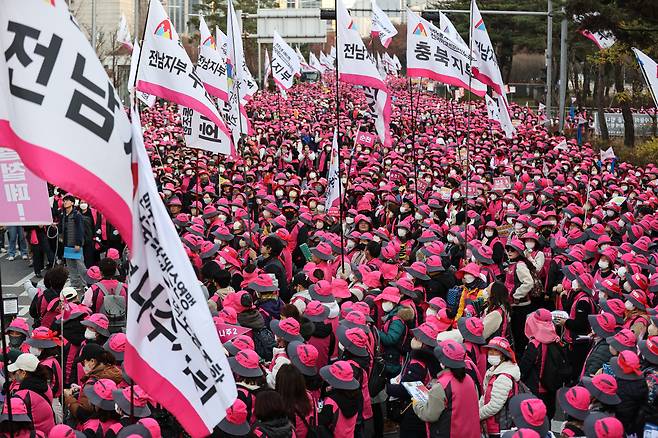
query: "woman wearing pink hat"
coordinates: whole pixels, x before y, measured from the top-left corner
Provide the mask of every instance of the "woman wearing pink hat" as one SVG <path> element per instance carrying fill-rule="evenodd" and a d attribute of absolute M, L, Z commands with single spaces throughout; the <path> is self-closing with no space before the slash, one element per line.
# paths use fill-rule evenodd
<path fill-rule="evenodd" d="M 29 353 L 22 353 L 13 363 L 9 364 L 7 370 L 11 375 L 14 382 L 12 390 L 12 395 L 23 400 L 29 400 L 28 408 L 30 416 L 34 424 L 34 428 L 42 433 L 47 434 L 55 426 L 55 418 L 51 406 L 53 399 L 53 394 L 48 384 L 49 378 L 49 371 L 44 365 L 40 364 L 36 356 Z"/>
<path fill-rule="evenodd" d="M 318 426 L 331 435 L 337 437 L 351 437 L 355 436 L 358 413 L 364 407 L 358 382 L 355 378 L 352 366 L 348 362 L 340 360 L 320 369 L 320 374 L 330 388 L 324 398 L 318 418 Z"/>
<path fill-rule="evenodd" d="M 560 337 L 557 335 L 555 325 L 553 324 L 551 312 L 542 308 L 528 315 L 525 326 L 525 334 L 529 341 L 519 363 L 523 383 L 545 403 L 549 417 L 553 416 L 555 408 L 555 388 L 548 387 L 544 383 L 548 381 L 545 377 L 548 371 L 546 364 L 550 349 L 559 349 L 564 350 L 564 345 L 560 343 Z"/>

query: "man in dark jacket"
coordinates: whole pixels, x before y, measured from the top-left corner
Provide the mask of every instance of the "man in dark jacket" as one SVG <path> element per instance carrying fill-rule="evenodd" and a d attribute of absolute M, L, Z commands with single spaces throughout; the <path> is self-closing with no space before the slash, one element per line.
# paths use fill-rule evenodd
<path fill-rule="evenodd" d="M 72 195 L 68 194 L 63 198 L 63 210 L 60 222 L 61 226 L 61 237 L 65 252 L 64 258 L 70 274 L 71 285 L 79 291 L 83 290 L 85 286 L 83 276 L 86 271 L 83 252 L 84 234 L 83 219 L 79 212 L 75 209 L 74 204 L 75 199 Z"/>
<path fill-rule="evenodd" d="M 279 258 L 285 246 L 284 245 L 283 241 L 274 234 L 272 234 L 265 238 L 261 247 L 261 253 L 262 257 L 258 259 L 258 266 L 266 272 L 275 276 L 278 284 L 280 298 L 285 301 L 289 301 L 291 296 L 286 278 L 286 272 L 283 264 Z"/>

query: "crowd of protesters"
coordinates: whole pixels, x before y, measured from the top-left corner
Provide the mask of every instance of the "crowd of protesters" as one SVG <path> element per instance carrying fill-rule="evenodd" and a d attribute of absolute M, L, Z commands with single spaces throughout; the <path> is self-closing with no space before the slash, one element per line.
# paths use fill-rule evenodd
<path fill-rule="evenodd" d="M 403 437 L 607 437 L 640 436 L 658 428 L 658 284 L 656 246 L 658 235 L 658 166 L 639 167 L 600 158 L 596 150 L 547 133 L 541 115 L 513 105 L 516 135 L 509 140 L 487 118 L 483 103 L 455 103 L 415 89 L 413 113 L 406 81 L 390 79 L 394 103 L 391 117 L 392 145 L 357 143 L 356 130 L 375 132 L 362 91 L 341 84 L 340 120 L 335 120 L 334 95 L 323 82 L 299 84 L 280 102 L 272 93 L 260 92 L 248 107 L 253 133 L 245 138 L 237 157 L 222 157 L 185 147 L 176 109 L 159 103 L 142 113 L 145 139 L 161 194 L 207 297 L 209 311 L 217 325 L 238 325 L 250 331 L 223 344 L 238 387 L 238 398 L 211 436 L 224 437 L 380 437 L 396 431 Z M 84 252 L 84 257 L 47 269 L 30 308 L 31 322 L 17 317 L 7 328 L 9 392 L 0 419 L 0 437 L 178 437 L 183 433 L 173 416 L 157 405 L 122 369 L 127 293 L 127 258 L 119 236 L 100 214 L 72 195 L 54 192 L 54 205 L 61 213 L 59 240 Z M 333 131 L 338 124 L 341 138 L 341 199 L 325 207 Z"/>

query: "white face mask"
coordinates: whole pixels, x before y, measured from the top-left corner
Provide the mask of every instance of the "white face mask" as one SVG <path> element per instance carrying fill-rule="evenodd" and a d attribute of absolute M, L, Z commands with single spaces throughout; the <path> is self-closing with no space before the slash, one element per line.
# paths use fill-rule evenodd
<path fill-rule="evenodd" d="M 517 222 L 517 223 L 514 224 L 514 228 L 517 232 L 518 231 L 523 229 L 523 224 Z"/>
<path fill-rule="evenodd" d="M 90 373 L 93 369 L 94 368 L 88 365 L 84 365 L 83 363 L 83 368 L 84 372 L 86 375 Z"/>
<path fill-rule="evenodd" d="M 630 293 L 632 291 L 632 287 L 629 282 L 625 282 L 623 286 L 623 289 L 628 293 Z"/>
<path fill-rule="evenodd" d="M 421 214 L 417 213 L 415 213 L 414 218 L 418 221 L 422 220 L 423 218 L 423 216 Z"/>
<path fill-rule="evenodd" d="M 400 207 L 399 211 L 401 212 L 399 213 L 404 213 L 408 212 L 408 208 L 404 207 Z"/>
<path fill-rule="evenodd" d="M 599 260 L 598 265 L 600 269 L 605 270 L 609 268 L 609 262 L 606 260 Z"/>
<path fill-rule="evenodd" d="M 486 229 L 484 233 L 486 237 L 491 238 L 489 237 L 493 237 L 494 233 L 494 231 L 489 229 Z"/>
<path fill-rule="evenodd" d="M 325 206 L 322 204 L 318 205 L 317 208 L 318 212 L 324 212 L 325 210 Z"/>
<path fill-rule="evenodd" d="M 29 349 L 29 353 L 37 357 L 38 357 L 41 355 L 42 351 L 42 349 L 40 348 L 30 346 Z"/>
<path fill-rule="evenodd" d="M 348 224 L 353 224 L 354 222 L 354 218 L 349 216 L 345 218 L 345 222 Z"/>
<path fill-rule="evenodd" d="M 397 230 L 397 233 L 399 237 L 405 237 L 407 234 L 407 230 L 402 228 Z"/>
<path fill-rule="evenodd" d="M 412 338 L 410 344 L 411 349 L 414 350 L 418 350 L 422 348 L 423 344 L 423 343 L 415 338 Z"/>
<path fill-rule="evenodd" d="M 437 311 L 433 308 L 428 308 L 425 313 L 426 316 L 428 317 L 433 316 L 437 314 Z"/>
<path fill-rule="evenodd" d="M 282 197 L 284 193 L 284 191 L 279 189 L 275 191 L 275 195 L 278 197 Z"/>
<path fill-rule="evenodd" d="M 488 355 L 487 358 L 488 363 L 493 366 L 495 366 L 499 365 L 501 361 L 501 357 L 497 355 Z"/>
<path fill-rule="evenodd" d="M 84 333 L 84 335 L 85 339 L 89 340 L 93 340 L 96 339 L 97 335 L 97 332 L 89 328 L 87 328 Z"/>
<path fill-rule="evenodd" d="M 475 280 L 475 277 L 473 275 L 469 274 L 464 274 L 463 279 L 464 283 L 470 284 L 471 283 Z"/>
<path fill-rule="evenodd" d="M 629 301 L 627 301 L 626 300 L 625 305 L 626 310 L 630 311 L 634 309 L 634 305 Z"/>
<path fill-rule="evenodd" d="M 322 222 L 317 222 L 316 225 L 316 229 L 320 230 L 324 228 L 324 223 Z"/>
<path fill-rule="evenodd" d="M 573 290 L 580 290 L 580 285 L 577 279 L 575 279 L 571 281 L 571 286 Z"/>
<path fill-rule="evenodd" d="M 623 266 L 617 269 L 617 274 L 622 280 L 625 276 L 627 271 L 627 268 Z"/>
<path fill-rule="evenodd" d="M 88 204 L 86 203 L 80 203 L 80 209 L 84 211 L 85 210 L 87 210 L 88 206 Z"/>
<path fill-rule="evenodd" d="M 391 311 L 394 307 L 394 303 L 388 301 L 384 301 L 382 304 L 382 310 L 387 313 Z"/>
<path fill-rule="evenodd" d="M 530 250 L 531 251 L 535 248 L 536 242 L 532 241 L 527 241 L 525 244 L 526 249 Z"/>
<path fill-rule="evenodd" d="M 239 246 L 243 248 L 247 246 L 247 244 L 244 240 L 240 240 L 239 242 Z"/>
<path fill-rule="evenodd" d="M 607 295 L 603 292 L 598 292 L 598 296 L 599 302 L 604 301 L 602 300 L 607 300 Z"/>
<path fill-rule="evenodd" d="M 594 225 L 598 224 L 599 222 L 597 218 L 593 217 L 591 220 L 591 224 Z"/>
<path fill-rule="evenodd" d="M 222 222 L 226 222 L 227 218 L 227 216 L 222 214 L 218 215 L 218 217 Z"/>
<path fill-rule="evenodd" d="M 351 241 L 347 241 L 345 246 L 348 251 L 351 251 L 355 246 L 355 242 Z"/>
<path fill-rule="evenodd" d="M 525 199 L 527 199 L 525 200 L 529 202 L 533 201 L 534 197 L 531 195 L 526 195 Z"/>

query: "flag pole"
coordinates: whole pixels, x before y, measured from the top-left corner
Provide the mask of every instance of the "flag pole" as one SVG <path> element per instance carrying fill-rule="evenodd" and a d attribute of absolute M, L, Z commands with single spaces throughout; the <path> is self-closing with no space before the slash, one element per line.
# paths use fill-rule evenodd
<path fill-rule="evenodd" d="M 338 9 L 338 0 L 334 0 L 334 6 L 336 13 L 336 29 L 335 34 L 336 56 L 336 73 L 335 94 L 336 106 L 335 111 L 336 125 L 335 130 L 337 142 L 338 156 L 337 155 L 338 173 L 338 198 L 339 202 L 340 242 L 341 268 L 341 272 L 344 273 L 345 251 L 344 252 L 345 241 L 343 228 L 344 212 L 343 200 L 342 197 L 341 150 L 342 141 L 339 130 L 340 122 L 339 116 L 340 112 L 339 74 L 339 60 L 340 56 L 339 52 L 340 48 L 338 37 L 339 30 Z"/>
<path fill-rule="evenodd" d="M 135 90 L 134 95 L 135 93 L 135 101 L 136 99 L 136 91 L 135 87 L 137 82 L 139 68 L 141 62 L 142 54 L 141 50 L 144 44 L 145 33 L 149 23 L 148 24 L 148 19 L 150 12 L 151 1 L 149 0 L 147 7 L 146 16 L 147 17 L 145 21 L 144 28 L 142 33 L 142 37 L 140 42 L 141 44 L 140 49 L 140 53 L 135 71 L 135 81 L 133 85 L 133 87 Z"/>
<path fill-rule="evenodd" d="M 417 183 L 418 179 L 418 175 L 416 155 L 415 144 L 416 146 L 416 113 L 414 112 L 413 91 L 412 79 L 410 76 L 408 79 L 408 85 L 410 97 L 410 109 L 412 121 L 412 155 L 414 174 L 414 182 L 415 200 L 415 204 L 419 203 L 418 185 Z"/>
<path fill-rule="evenodd" d="M 470 170 L 470 149 L 469 145 L 471 117 L 471 101 L 472 95 L 471 91 L 472 81 L 472 66 L 473 52 L 472 48 L 473 40 L 473 25 L 472 21 L 473 13 L 473 2 L 476 0 L 471 0 L 469 16 L 469 62 L 471 66 L 471 72 L 469 75 L 469 80 L 468 87 L 469 97 L 467 109 L 467 125 L 465 142 L 466 150 L 466 189 L 464 211 L 465 215 L 464 219 L 465 223 L 464 228 L 464 234 L 466 246 L 468 245 L 468 224 L 469 220 L 468 216 L 469 200 Z M 467 250 L 464 253 L 464 259 L 466 259 Z"/>
<path fill-rule="evenodd" d="M 5 336 L 6 332 L 4 298 L 3 289 L 1 283 L 1 268 L 0 270 L 0 329 L 2 332 L 1 341 L 4 369 L 6 371 L 9 364 L 7 340 Z M 11 426 L 13 423 L 13 418 L 11 404 L 10 402 L 11 396 L 9 393 L 10 383 L 9 377 L 7 374 L 3 386 L 3 391 L 6 396 L 6 400 L 10 401 L 6 405 L 7 406 L 8 420 Z M 11 438 L 15 438 L 13 426 L 10 429 L 10 434 Z"/>
<path fill-rule="evenodd" d="M 240 84 L 241 86 L 240 76 L 238 72 L 241 66 L 238 66 L 235 59 L 233 59 L 234 85 L 237 96 L 237 108 L 239 127 L 239 136 L 238 145 L 235 145 L 237 151 L 242 138 L 242 113 L 240 107 L 241 100 L 240 93 Z M 231 33 L 231 40 L 233 57 L 235 58 L 235 35 L 236 29 L 233 29 L 233 14 L 235 14 L 235 10 L 231 1 L 229 0 L 228 6 L 230 6 L 229 11 L 231 11 L 230 16 L 232 32 Z M 252 242 L 252 226 L 251 211 L 249 199 L 247 199 L 247 224 L 249 239 Z M 242 168 L 243 178 L 246 185 L 247 183 L 247 176 L 245 163 L 243 163 Z M 243 150 L 245 146 L 243 141 L 242 142 Z M 244 156 L 244 151 L 239 152 Z M 229 102 L 231 100 L 229 95 Z M 239 28 L 237 30 L 241 32 Z"/>

